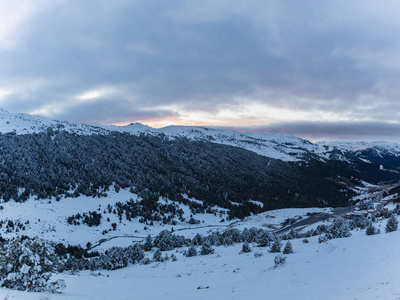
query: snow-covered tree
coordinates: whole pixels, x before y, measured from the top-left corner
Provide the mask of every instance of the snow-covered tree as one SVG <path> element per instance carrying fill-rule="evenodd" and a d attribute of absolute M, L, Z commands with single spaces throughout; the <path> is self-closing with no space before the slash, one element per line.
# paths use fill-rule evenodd
<path fill-rule="evenodd" d="M 283 252 L 283 254 L 289 254 L 293 253 L 293 250 L 292 245 L 290 241 L 288 241 L 284 247 Z"/>
<path fill-rule="evenodd" d="M 335 219 L 331 226 L 329 226 L 328 234 L 329 233 L 331 234 L 331 238 L 342 238 L 351 236 L 351 234 L 350 230 L 351 230 L 350 226 L 349 221 L 343 218 L 339 217 L 340 218 Z"/>
<path fill-rule="evenodd" d="M 390 232 L 396 231 L 398 227 L 398 221 L 396 217 L 392 214 L 388 219 L 385 230 L 387 233 Z"/>
<path fill-rule="evenodd" d="M 255 238 L 256 241 L 259 247 L 264 247 L 268 246 L 273 239 L 273 236 L 268 231 L 261 229 L 260 230 L 259 229 Z"/>
<path fill-rule="evenodd" d="M 366 235 L 373 235 L 378 234 L 378 229 L 375 228 L 372 224 L 372 223 L 368 225 L 366 229 Z"/>
<path fill-rule="evenodd" d="M 152 249 L 153 245 L 153 241 L 151 236 L 149 234 L 146 238 L 146 239 L 143 246 L 144 251 L 150 251 Z"/>
<path fill-rule="evenodd" d="M 62 279 L 54 282 L 49 282 L 51 274 L 57 267 L 59 263 L 58 258 L 54 251 L 54 245 L 45 242 L 38 239 L 32 239 L 20 237 L 10 241 L 2 243 L 0 250 L 0 286 L 13 289 L 37 292 L 45 291 L 52 292 L 61 292 L 65 287 L 65 283 Z"/>
<path fill-rule="evenodd" d="M 273 253 L 277 253 L 281 251 L 281 245 L 282 247 L 280 239 L 277 237 L 273 243 L 270 248 L 270 252 Z"/>
<path fill-rule="evenodd" d="M 162 254 L 160 250 L 161 249 L 157 249 L 154 253 L 153 256 L 153 260 L 159 262 L 163 262 Z"/>

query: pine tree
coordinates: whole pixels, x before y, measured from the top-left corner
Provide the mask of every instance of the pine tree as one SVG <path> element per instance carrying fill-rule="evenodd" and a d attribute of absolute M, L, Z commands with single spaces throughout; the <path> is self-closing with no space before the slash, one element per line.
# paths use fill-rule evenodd
<path fill-rule="evenodd" d="M 145 242 L 143 246 L 143 249 L 146 251 L 150 251 L 152 249 L 153 245 L 152 236 L 151 238 L 150 233 L 146 238 Z"/>
<path fill-rule="evenodd" d="M 378 233 L 376 228 L 371 224 L 369 224 L 366 229 L 366 235 L 374 235 Z"/>
<path fill-rule="evenodd" d="M 387 233 L 390 232 L 396 231 L 398 227 L 398 222 L 395 216 L 392 214 L 389 218 L 387 222 L 387 224 L 385 230 Z"/>
<path fill-rule="evenodd" d="M 161 253 L 160 249 L 158 249 L 154 252 L 153 257 L 153 259 L 154 261 L 163 262 L 162 254 Z"/>
<path fill-rule="evenodd" d="M 270 252 L 273 253 L 277 253 L 281 251 L 281 243 L 279 238 L 276 238 L 272 245 L 271 244 Z"/>
<path fill-rule="evenodd" d="M 288 241 L 285 246 L 283 252 L 283 254 L 289 254 L 293 253 L 293 250 L 292 245 L 290 241 Z"/>

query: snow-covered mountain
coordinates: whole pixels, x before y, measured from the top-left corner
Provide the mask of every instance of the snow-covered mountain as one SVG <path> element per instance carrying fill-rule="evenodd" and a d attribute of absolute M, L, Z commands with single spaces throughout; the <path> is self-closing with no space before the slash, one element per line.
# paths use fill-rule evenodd
<path fill-rule="evenodd" d="M 348 152 L 362 159 L 382 164 L 388 166 L 396 168 L 400 168 L 400 144 L 393 142 L 374 141 L 372 142 L 357 141 L 353 142 L 320 142 L 316 144 L 327 147 L 327 149 L 337 149 L 344 152 Z"/>
<path fill-rule="evenodd" d="M 28 134 L 33 133 L 45 132 L 50 128 L 55 131 L 60 130 L 80 135 L 107 134 L 114 131 L 134 135 L 164 135 L 171 139 L 184 137 L 193 140 L 200 140 L 243 148 L 264 156 L 285 161 L 299 161 L 306 160 L 311 156 L 321 161 L 334 160 L 341 160 L 348 161 L 348 154 L 361 158 L 366 162 L 373 162 L 396 168 L 400 166 L 400 145 L 393 142 L 322 142 L 312 143 L 306 140 L 289 134 L 269 132 L 265 133 L 254 133 L 248 132 L 244 133 L 196 126 L 169 126 L 162 128 L 154 128 L 138 123 L 133 123 L 125 126 L 105 125 L 95 125 L 47 119 L 42 117 L 19 113 L 12 113 L 0 108 L 0 133 Z"/>
<path fill-rule="evenodd" d="M 0 108 L 0 133 L 30 134 L 34 133 L 45 132 L 50 128 L 54 130 L 62 130 L 66 131 L 70 133 L 81 134 L 98 134 L 105 133 L 108 131 L 100 127 L 88 125 L 87 124 L 53 120 L 43 117 L 20 113 L 11 113 L 5 110 Z"/>
<path fill-rule="evenodd" d="M 53 120 L 37 116 L 19 113 L 10 113 L 2 109 L 0 111 L 0 133 L 7 133 L 24 134 L 45 132 L 50 128 L 54 130 L 62 130 L 70 133 L 86 135 L 95 134 L 107 134 L 112 131 L 123 132 L 135 135 L 143 134 L 156 135 L 163 134 L 172 139 L 175 137 L 184 137 L 194 140 L 204 140 L 220 144 L 235 146 L 249 150 L 261 155 L 285 161 L 296 161 L 300 160 L 307 154 L 311 153 L 322 158 L 328 158 L 326 148 L 321 146 L 291 135 L 280 133 L 242 133 L 231 131 L 213 129 L 204 127 L 188 126 L 169 126 L 158 129 L 154 128 L 138 123 L 134 123 L 125 126 L 103 125 L 92 125 L 63 121 Z"/>

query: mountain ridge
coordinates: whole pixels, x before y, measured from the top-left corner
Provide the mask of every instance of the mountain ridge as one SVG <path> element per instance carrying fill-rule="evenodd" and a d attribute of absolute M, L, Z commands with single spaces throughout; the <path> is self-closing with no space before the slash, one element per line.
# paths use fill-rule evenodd
<path fill-rule="evenodd" d="M 345 159 L 346 153 L 353 155 L 367 162 L 373 162 L 396 168 L 400 167 L 400 144 L 393 142 L 368 142 L 362 141 L 348 142 L 338 141 L 313 143 L 305 139 L 288 134 L 275 132 L 257 133 L 249 132 L 245 133 L 211 128 L 200 126 L 190 126 L 172 125 L 161 128 L 155 128 L 139 123 L 133 123 L 124 126 L 108 125 L 91 125 L 82 123 L 54 120 L 42 117 L 19 113 L 12 113 L 0 108 L 0 133 L 30 134 L 34 133 L 45 132 L 51 128 L 54 132 L 59 130 L 81 135 L 102 134 L 109 134 L 114 131 L 134 135 L 163 135 L 170 139 L 181 137 L 193 140 L 200 140 L 242 148 L 267 157 L 289 162 L 304 161 L 311 156 L 323 162 L 334 159 L 339 160 Z"/>

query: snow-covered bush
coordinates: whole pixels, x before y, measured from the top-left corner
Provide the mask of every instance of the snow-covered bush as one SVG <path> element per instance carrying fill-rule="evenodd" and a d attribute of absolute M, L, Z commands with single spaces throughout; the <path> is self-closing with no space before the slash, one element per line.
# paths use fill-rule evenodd
<path fill-rule="evenodd" d="M 243 253 L 247 253 L 251 252 L 251 248 L 248 242 L 246 241 L 245 241 L 242 246 L 242 248 L 241 252 Z"/>
<path fill-rule="evenodd" d="M 87 260 L 81 259 L 82 269 L 87 269 L 88 267 L 91 271 L 102 269 L 113 270 L 125 267 L 130 263 L 132 264 L 136 263 L 140 261 L 144 258 L 144 252 L 143 247 L 138 243 L 136 243 L 125 248 L 121 247 L 113 247 L 108 250 L 103 254 L 97 257 Z"/>
<path fill-rule="evenodd" d="M 353 229 L 357 227 L 361 229 L 364 229 L 368 227 L 372 222 L 371 220 L 364 216 L 357 216 L 353 218 L 350 225 L 351 229 Z"/>
<path fill-rule="evenodd" d="M 191 241 L 192 244 L 195 245 L 202 245 L 204 238 L 201 234 L 197 233 L 193 239 Z"/>
<path fill-rule="evenodd" d="M 47 243 L 38 239 L 30 239 L 26 237 L 20 237 L 10 241 L 2 242 L 0 250 L 0 286 L 18 290 L 23 290 L 37 292 L 45 291 L 52 292 L 61 292 L 65 287 L 65 283 L 62 279 L 54 282 L 49 282 L 52 273 L 57 267 L 59 263 L 58 257 L 55 253 L 53 244 Z"/>
<path fill-rule="evenodd" d="M 254 254 L 254 258 L 258 258 L 263 256 L 263 253 L 259 252 L 255 252 Z"/>
<path fill-rule="evenodd" d="M 279 256 L 275 256 L 274 261 L 274 268 L 276 268 L 280 266 L 283 266 L 286 262 L 286 257 L 278 255 Z"/>
<path fill-rule="evenodd" d="M 202 255 L 206 255 L 213 254 L 214 252 L 214 250 L 209 243 L 204 243 L 201 248 L 200 250 L 200 254 Z"/>
<path fill-rule="evenodd" d="M 333 223 L 329 226 L 327 234 L 328 233 L 330 233 L 330 238 L 340 238 L 349 237 L 351 236 L 350 227 L 349 221 L 343 218 L 339 217 L 340 218 L 335 219 Z"/>
<path fill-rule="evenodd" d="M 193 245 L 191 246 L 190 246 L 188 250 L 186 252 L 186 257 L 190 257 L 198 255 L 197 254 L 197 250 L 195 246 Z"/>
<path fill-rule="evenodd" d="M 177 235 L 173 234 L 168 230 L 163 230 L 154 238 L 153 243 L 154 246 L 157 247 L 162 251 L 166 251 L 171 250 L 177 247 L 181 247 L 186 245 L 186 241 L 184 237 L 182 236 Z"/>

